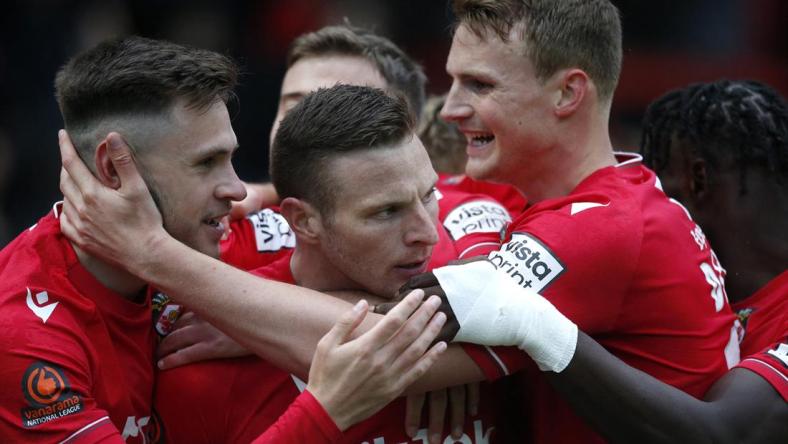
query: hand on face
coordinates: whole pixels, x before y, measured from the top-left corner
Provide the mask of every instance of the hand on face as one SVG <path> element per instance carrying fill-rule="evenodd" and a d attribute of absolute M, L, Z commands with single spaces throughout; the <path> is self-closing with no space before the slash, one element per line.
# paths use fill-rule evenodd
<path fill-rule="evenodd" d="M 407 295 L 401 303 L 376 324 L 372 329 L 353 340 L 348 340 L 354 330 L 363 320 L 368 310 L 366 301 L 361 301 L 336 324 L 319 342 L 310 368 L 308 389 L 321 404 L 341 431 L 372 415 L 398 396 L 429 369 L 446 346 L 443 342 L 430 346 L 445 321 L 445 315 L 436 312 L 439 305 L 437 298 L 431 298 L 421 305 L 425 293 L 418 291 Z"/>
<path fill-rule="evenodd" d="M 130 148 L 118 133 L 110 133 L 107 138 L 109 156 L 121 185 L 116 190 L 100 183 L 78 156 L 72 143 L 65 131 L 61 130 L 58 135 L 62 162 L 60 188 L 64 196 L 63 210 L 60 219 L 61 229 L 65 236 L 78 247 L 102 259 L 124 266 L 141 262 L 160 240 L 169 236 L 163 228 L 161 216 L 145 184 L 136 167 Z"/>

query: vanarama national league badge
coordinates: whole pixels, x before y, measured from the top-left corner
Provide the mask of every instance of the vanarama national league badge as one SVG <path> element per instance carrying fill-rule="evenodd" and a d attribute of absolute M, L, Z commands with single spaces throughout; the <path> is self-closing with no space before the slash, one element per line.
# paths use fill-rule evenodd
<path fill-rule="evenodd" d="M 83 402 L 79 395 L 72 392 L 67 378 L 62 369 L 55 365 L 44 361 L 36 361 L 27 368 L 22 379 L 22 391 L 29 405 L 21 409 L 21 415 L 22 425 L 27 428 L 35 427 L 44 423 L 76 413 L 83 409 Z"/>

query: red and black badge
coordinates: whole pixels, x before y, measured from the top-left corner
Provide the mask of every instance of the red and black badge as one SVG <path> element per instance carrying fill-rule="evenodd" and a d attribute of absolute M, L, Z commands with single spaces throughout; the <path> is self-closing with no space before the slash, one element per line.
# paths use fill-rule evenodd
<path fill-rule="evenodd" d="M 23 427 L 34 427 L 53 420 L 76 413 L 82 410 L 82 401 L 80 397 L 72 392 L 66 376 L 63 370 L 54 364 L 43 361 L 36 361 L 27 368 L 22 379 L 22 391 L 30 406 L 21 409 L 21 416 Z"/>

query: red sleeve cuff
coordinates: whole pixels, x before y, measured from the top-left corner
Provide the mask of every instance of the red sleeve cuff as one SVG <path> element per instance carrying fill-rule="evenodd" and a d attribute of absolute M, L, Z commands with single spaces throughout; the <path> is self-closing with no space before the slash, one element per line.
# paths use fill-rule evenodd
<path fill-rule="evenodd" d="M 482 371 L 488 381 L 494 381 L 502 377 L 513 374 L 530 365 L 532 362 L 526 353 L 514 347 L 495 347 L 485 346 L 467 343 L 460 343 L 463 349 L 466 353 L 477 365 Z"/>
<path fill-rule="evenodd" d="M 254 440 L 252 444 L 283 444 L 307 442 L 311 444 L 333 444 L 341 438 L 342 433 L 322 406 L 308 391 L 303 391 L 273 425 L 268 428 L 264 433 Z"/>
<path fill-rule="evenodd" d="M 784 368 L 782 371 L 777 367 L 780 365 L 762 358 L 758 354 L 744 359 L 735 367 L 740 368 L 744 368 L 757 374 L 769 382 L 785 401 L 788 402 L 788 377 Z"/>
<path fill-rule="evenodd" d="M 342 433 L 321 404 L 308 390 L 304 390 L 298 397 L 295 402 L 300 404 L 309 414 L 310 419 L 312 419 L 323 434 L 327 442 L 334 442 L 341 438 Z"/>

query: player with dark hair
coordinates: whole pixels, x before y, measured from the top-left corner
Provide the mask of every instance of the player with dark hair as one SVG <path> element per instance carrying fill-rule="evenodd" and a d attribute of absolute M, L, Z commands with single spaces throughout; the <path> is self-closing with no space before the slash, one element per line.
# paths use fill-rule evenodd
<path fill-rule="evenodd" d="M 421 68 L 390 40 L 366 30 L 347 25 L 328 26 L 295 38 L 288 53 L 288 69 L 282 82 L 277 116 L 270 135 L 273 141 L 279 122 L 286 113 L 309 93 L 319 88 L 343 84 L 372 86 L 406 98 L 411 110 L 423 102 L 425 78 Z M 506 209 L 490 195 L 517 199 L 520 209 L 525 205 L 520 194 L 509 187 L 502 192 L 489 193 L 503 187 L 489 184 L 473 193 L 463 192 L 465 181 L 437 190 L 440 225 L 438 230 L 439 242 L 433 249 L 430 268 L 442 265 L 457 258 L 457 254 L 472 255 L 478 244 L 475 236 L 485 233 L 497 233 L 511 219 Z M 221 260 L 247 271 L 270 263 L 291 251 L 295 244 L 295 235 L 276 205 L 260 209 L 257 199 L 269 185 L 250 185 L 247 211 L 253 211 L 230 223 L 227 237 L 221 244 Z M 160 349 L 160 368 L 166 369 L 198 360 L 242 355 L 247 352 L 188 311 L 174 325 L 175 329 L 162 342 Z M 454 427 L 460 437 L 462 411 L 461 404 L 465 404 L 460 388 L 454 388 L 449 397 Z M 410 425 L 421 421 L 414 407 L 405 418 Z M 430 394 L 434 407 L 446 402 L 445 394 Z M 469 389 L 468 410 L 473 410 L 478 389 Z M 432 434 L 440 434 L 441 426 L 430 420 Z M 292 174 L 290 180 L 298 183 L 298 174 Z M 419 400 L 412 398 L 411 405 L 420 406 Z M 177 312 L 171 311 L 172 319 Z"/>
<path fill-rule="evenodd" d="M 621 64 L 621 28 L 617 9 L 608 1 L 456 1 L 454 10 L 459 19 L 446 68 L 454 80 L 442 114 L 457 123 L 468 141 L 469 175 L 513 184 L 534 203 L 506 229 L 503 240 L 496 236 L 489 259 L 435 270 L 443 287 L 429 290 L 445 292 L 460 326 L 456 339 L 485 343 L 491 338 L 522 347 L 524 351 L 497 348 L 451 347 L 415 389 L 457 384 L 478 378 L 480 368 L 488 379 L 525 369 L 531 389 L 524 396 L 532 401 L 530 420 L 535 441 L 587 442 L 600 440 L 546 382 L 551 375 L 565 370 L 576 348 L 579 328 L 597 337 L 601 344 L 628 363 L 698 397 L 739 359 L 732 314 L 721 285 L 721 268 L 697 225 L 657 187 L 656 177 L 633 156 L 615 157 L 608 133 L 610 106 Z M 309 359 L 309 337 L 321 330 L 342 305 L 318 294 L 307 301 L 289 297 L 270 311 L 277 291 L 294 292 L 271 283 L 252 279 L 216 261 L 190 252 L 159 229 L 154 213 L 138 213 L 123 227 L 112 226 L 127 200 L 142 205 L 150 199 L 137 181 L 114 192 L 79 174 L 71 179 L 80 191 L 67 193 L 76 207 L 61 224 L 80 246 L 113 254 L 129 268 L 187 301 L 194 310 L 285 368 L 307 368 Z M 536 304 L 521 317 L 508 316 L 505 296 L 510 293 Z M 568 324 L 541 318 L 553 305 L 575 322 Z M 144 240 L 156 249 L 121 248 L 129 237 Z M 310 326 L 296 334 L 291 323 L 308 313 Z M 75 167 L 67 145 L 62 146 L 66 169 Z M 201 275 L 210 270 L 221 271 L 210 280 Z M 101 236 L 85 237 L 104 226 Z M 487 330 L 489 318 L 497 321 L 493 330 Z M 214 299 L 231 294 L 220 306 Z M 95 211 L 95 202 L 102 202 L 103 212 Z"/>
<path fill-rule="evenodd" d="M 414 134 L 412 118 L 404 100 L 390 97 L 380 90 L 359 86 L 339 85 L 307 95 L 282 121 L 271 151 L 271 176 L 282 197 L 281 212 L 297 237 L 296 247 L 276 261 L 251 272 L 266 278 L 320 291 L 366 291 L 377 301 L 387 301 L 408 278 L 429 269 L 431 251 L 438 241 L 437 202 L 434 186 L 437 177 L 418 138 Z M 160 373 L 156 407 L 172 439 L 188 442 L 244 442 L 260 433 L 297 397 L 305 383 L 265 360 L 256 357 L 195 363 Z M 341 442 L 403 442 L 409 439 L 403 426 L 406 403 L 403 399 L 389 405 L 382 412 L 346 430 Z M 460 431 L 477 443 L 475 428 L 488 432 L 494 428 L 491 398 L 482 392 L 483 409 Z M 224 378 L 234 381 L 227 390 L 211 392 L 189 391 L 190 386 Z M 213 415 L 215 405 L 225 405 L 223 419 Z M 437 431 L 442 441 L 445 436 L 440 427 Z"/>
<path fill-rule="evenodd" d="M 390 40 L 367 30 L 347 24 L 342 25 L 329 26 L 301 35 L 292 42 L 287 55 L 286 64 L 288 70 L 294 67 L 298 62 L 328 56 L 335 56 L 364 59 L 372 65 L 385 82 L 384 88 L 402 94 L 406 97 L 411 113 L 419 120 L 425 100 L 425 85 L 427 80 L 422 68 L 403 51 Z M 287 94 L 282 94 L 282 101 L 285 111 L 294 98 Z M 284 117 L 280 109 L 279 120 Z M 348 69 L 358 68 L 349 65 Z"/>
<path fill-rule="evenodd" d="M 4 332 L 0 345 L 4 366 L 0 376 L 0 436 L 11 442 L 148 442 L 157 435 L 151 410 L 154 386 L 154 348 L 157 340 L 152 325 L 151 294 L 145 282 L 116 265 L 112 257 L 101 258 L 71 244 L 59 230 L 63 204 L 55 203 L 54 210 L 0 251 L 0 324 Z M 69 60 L 56 75 L 56 94 L 66 126 L 73 135 L 85 166 L 84 174 L 111 188 L 119 187 L 127 165 L 138 165 L 168 233 L 200 252 L 216 258 L 222 230 L 219 220 L 229 212 L 230 201 L 244 198 L 245 191 L 232 166 L 231 157 L 238 144 L 225 105 L 236 83 L 237 69 L 232 61 L 218 53 L 137 37 L 107 41 Z M 338 427 L 345 428 L 384 406 L 432 364 L 436 352 L 421 357 L 438 330 L 425 327 L 433 311 L 416 308 L 423 296 L 413 294 L 408 307 L 353 341 L 348 338 L 368 310 L 365 302 L 343 315 L 318 348 L 310 386 L 261 441 L 338 435 Z M 375 360 L 399 358 L 395 377 L 370 372 Z M 353 350 L 373 349 L 361 361 Z"/>
<path fill-rule="evenodd" d="M 354 84 L 380 88 L 395 94 L 401 94 L 408 99 L 409 106 L 413 115 L 419 118 L 425 99 L 426 77 L 421 66 L 390 40 L 367 30 L 347 24 L 327 26 L 315 31 L 300 35 L 291 44 L 286 57 L 287 71 L 283 80 L 276 115 L 270 135 L 271 145 L 279 123 L 286 112 L 301 100 L 304 96 L 320 87 L 330 87 L 337 83 Z M 270 184 L 248 184 L 249 198 L 236 207 L 233 212 L 238 217 L 244 217 L 248 213 L 279 201 L 276 191 Z"/>
<path fill-rule="evenodd" d="M 287 112 L 307 94 L 321 87 L 330 87 L 339 83 L 376 87 L 407 98 L 411 110 L 419 122 L 425 100 L 425 88 L 426 78 L 421 67 L 390 40 L 364 29 L 346 24 L 326 27 L 300 36 L 293 41 L 287 55 L 287 71 L 282 83 L 276 117 L 270 135 L 272 143 L 278 124 Z M 441 180 L 438 187 L 444 198 L 440 203 L 440 217 L 455 243 L 464 237 L 457 247 L 462 252 L 471 253 L 474 245 L 473 236 L 466 236 L 480 231 L 497 232 L 511 218 L 496 200 L 505 204 L 507 210 L 521 211 L 525 204 L 521 195 L 510 187 L 476 182 L 457 177 L 450 180 Z M 260 266 L 271 259 L 271 254 L 260 256 L 244 254 L 248 247 L 234 247 L 235 242 L 249 244 L 252 238 L 260 251 L 267 253 L 282 247 L 292 248 L 293 237 L 274 209 L 259 210 L 264 207 L 278 203 L 279 198 L 271 184 L 248 184 L 249 197 L 233 209 L 233 215 L 237 218 L 249 217 L 249 223 L 238 223 L 234 228 L 237 233 L 224 246 L 223 259 L 245 268 Z M 262 227 L 255 231 L 250 226 Z"/>
<path fill-rule="evenodd" d="M 3 249 L 0 258 L 2 269 L 0 281 L 0 324 L 3 328 L 2 410 L 0 414 L 0 434 L 8 439 L 58 441 L 76 439 L 94 442 L 102 439 L 144 442 L 151 416 L 154 373 L 152 359 L 156 336 L 151 328 L 151 306 L 145 283 L 129 273 L 70 244 L 60 231 L 58 218 L 62 207 L 58 202 L 53 211 Z M 245 192 L 229 161 L 237 145 L 225 104 L 235 86 L 238 70 L 228 58 L 215 53 L 142 38 L 130 38 L 105 42 L 73 58 L 56 74 L 56 94 L 64 120 L 83 159 L 97 178 L 110 187 L 120 184 L 109 157 L 119 133 L 127 141 L 162 214 L 167 232 L 203 253 L 216 257 L 221 230 L 217 221 L 229 211 L 230 201 L 244 198 Z"/>
<path fill-rule="evenodd" d="M 785 263 L 778 255 L 786 250 L 779 240 L 784 233 L 773 221 L 783 220 L 787 208 L 785 189 L 788 173 L 788 152 L 786 148 L 788 113 L 784 98 L 767 86 L 753 81 L 721 81 L 697 84 L 668 93 L 649 107 L 646 114 L 642 144 L 644 159 L 659 175 L 666 193 L 685 204 L 711 239 L 718 239 L 716 251 L 732 278 L 725 283 L 729 296 L 734 304 L 753 294 L 785 269 Z"/>

